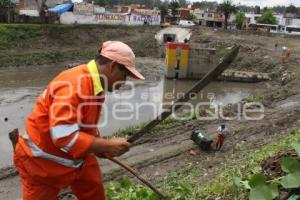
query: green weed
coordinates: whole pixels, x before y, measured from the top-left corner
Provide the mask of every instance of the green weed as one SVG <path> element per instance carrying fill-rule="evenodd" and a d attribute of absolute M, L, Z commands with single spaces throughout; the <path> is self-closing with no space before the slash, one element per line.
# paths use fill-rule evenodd
<path fill-rule="evenodd" d="M 172 199 L 190 200 L 201 199 L 215 199 L 219 198 L 224 199 L 232 199 L 237 200 L 248 199 L 249 195 L 249 192 L 235 185 L 234 183 L 234 177 L 241 177 L 244 179 L 250 179 L 253 174 L 260 171 L 259 165 L 261 161 L 279 151 L 289 149 L 293 142 L 300 140 L 300 130 L 293 131 L 287 136 L 278 140 L 274 143 L 263 146 L 260 150 L 256 149 L 251 149 L 244 147 L 239 154 L 241 159 L 236 159 L 231 154 L 223 165 L 218 171 L 220 174 L 213 180 L 206 183 L 202 183 L 202 178 L 208 170 L 196 165 L 192 165 L 187 169 L 170 173 L 157 183 L 160 187 L 158 187 Z M 113 190 L 116 191 L 122 191 L 117 194 L 110 191 L 111 199 L 127 199 L 137 199 L 136 194 L 128 194 L 128 189 L 123 191 L 119 184 L 114 183 L 111 187 L 118 187 Z M 133 186 L 134 191 L 130 190 L 133 193 L 135 193 L 140 190 L 139 186 Z M 272 186 L 270 191 L 275 191 Z M 135 191 L 134 187 L 139 187 Z M 239 182 L 236 179 L 235 182 Z M 273 196 L 273 193 L 269 194 Z M 114 195 L 118 196 L 115 198 Z"/>

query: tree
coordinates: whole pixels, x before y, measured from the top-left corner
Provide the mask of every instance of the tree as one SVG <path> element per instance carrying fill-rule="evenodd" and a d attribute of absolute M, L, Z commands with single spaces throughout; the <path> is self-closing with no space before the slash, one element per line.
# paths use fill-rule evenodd
<path fill-rule="evenodd" d="M 171 8 L 172 14 L 173 17 L 178 14 L 178 8 L 180 7 L 178 2 L 176 0 L 172 0 L 169 5 L 170 10 Z"/>
<path fill-rule="evenodd" d="M 169 6 L 167 1 L 164 1 L 164 2 L 160 4 L 159 8 L 161 16 L 161 19 L 163 23 L 165 18 L 165 17 L 168 13 L 168 6 Z"/>
<path fill-rule="evenodd" d="M 284 13 L 286 9 L 286 7 L 284 6 L 276 6 L 272 8 L 273 12 L 278 13 Z"/>
<path fill-rule="evenodd" d="M 244 5 L 238 5 L 237 8 L 237 10 L 241 11 L 245 13 L 249 13 L 253 12 L 255 8 L 252 6 L 253 7 Z"/>
<path fill-rule="evenodd" d="M 190 13 L 191 14 L 189 14 L 184 18 L 187 20 L 192 20 L 196 17 L 194 15 Z"/>
<path fill-rule="evenodd" d="M 260 14 L 261 12 L 260 6 L 255 6 L 254 11 L 255 14 Z"/>
<path fill-rule="evenodd" d="M 7 23 L 10 23 L 11 21 L 11 8 L 13 5 L 13 3 L 9 0 L 0 0 L 0 7 L 5 8 L 6 6 L 7 10 L 5 15 L 7 15 Z"/>
<path fill-rule="evenodd" d="M 264 7 L 262 11 L 263 13 L 268 11 L 270 9 L 268 7 Z"/>
<path fill-rule="evenodd" d="M 288 13 L 297 13 L 298 11 L 298 10 L 295 6 L 291 4 L 291 5 L 286 8 L 285 12 Z"/>
<path fill-rule="evenodd" d="M 238 12 L 236 16 L 235 23 L 236 23 L 238 28 L 241 29 L 243 24 L 247 19 L 244 12 Z"/>
<path fill-rule="evenodd" d="M 95 0 L 94 3 L 95 4 L 103 7 L 107 5 L 108 4 L 107 0 Z"/>
<path fill-rule="evenodd" d="M 277 21 L 271 10 L 264 12 L 261 17 L 259 17 L 256 21 L 257 23 L 266 24 L 277 24 Z"/>
<path fill-rule="evenodd" d="M 217 8 L 218 4 L 218 2 L 216 1 L 212 2 L 208 1 L 196 1 L 198 2 L 193 2 L 193 3 L 192 7 L 195 8 L 201 8 L 203 10 L 209 9 L 210 10 L 215 10 Z"/>
<path fill-rule="evenodd" d="M 193 2 L 192 7 L 192 8 L 196 9 L 197 8 L 202 8 L 202 6 L 201 2 Z"/>
<path fill-rule="evenodd" d="M 228 24 L 228 20 L 230 16 L 230 14 L 235 13 L 236 13 L 237 9 L 235 5 L 234 6 L 231 0 L 224 0 L 223 3 L 219 4 L 218 8 L 217 9 L 218 12 L 222 12 L 223 13 L 225 18 L 224 25 L 224 29 L 227 29 Z"/>
<path fill-rule="evenodd" d="M 7 6 L 8 5 L 10 1 L 8 0 L 0 0 L 0 6 Z"/>
<path fill-rule="evenodd" d="M 187 1 L 185 0 L 178 0 L 180 8 L 181 7 L 187 7 Z"/>

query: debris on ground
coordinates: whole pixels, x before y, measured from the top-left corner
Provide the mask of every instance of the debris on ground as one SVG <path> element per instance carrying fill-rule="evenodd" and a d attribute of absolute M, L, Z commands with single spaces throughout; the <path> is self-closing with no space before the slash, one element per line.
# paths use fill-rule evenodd
<path fill-rule="evenodd" d="M 199 155 L 200 153 L 199 149 L 194 148 L 189 151 L 190 155 L 195 156 Z"/>

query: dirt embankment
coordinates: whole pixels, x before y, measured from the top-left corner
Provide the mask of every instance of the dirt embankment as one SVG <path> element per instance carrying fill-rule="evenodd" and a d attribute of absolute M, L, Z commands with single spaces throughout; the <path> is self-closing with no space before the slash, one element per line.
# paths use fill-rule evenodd
<path fill-rule="evenodd" d="M 117 40 L 125 42 L 132 47 L 137 57 L 158 57 L 157 44 L 154 38 L 155 33 L 161 28 L 159 27 L 147 26 L 131 27 L 123 26 L 93 25 L 77 25 L 72 26 L 68 25 L 0 25 L 0 67 L 30 65 L 36 65 L 52 63 L 71 62 L 86 60 L 92 58 L 96 55 L 99 48 L 99 45 L 108 40 Z"/>
<path fill-rule="evenodd" d="M 201 30 L 194 30 L 190 43 L 197 44 L 205 48 L 216 48 L 218 56 L 222 56 L 226 51 L 226 48 L 235 45 L 240 45 L 241 47 L 239 54 L 237 58 L 231 66 L 230 68 L 239 70 L 260 72 L 271 73 L 277 73 L 281 71 L 287 65 L 286 69 L 293 70 L 300 62 L 300 58 L 298 54 L 299 50 L 299 38 L 285 38 L 279 35 L 269 36 L 261 36 L 253 34 L 235 34 L 230 32 L 216 31 L 218 32 L 211 31 Z M 281 47 L 284 46 L 291 47 L 293 55 L 288 63 L 284 66 L 280 64 Z M 277 48 L 275 48 L 275 44 L 279 44 Z"/>

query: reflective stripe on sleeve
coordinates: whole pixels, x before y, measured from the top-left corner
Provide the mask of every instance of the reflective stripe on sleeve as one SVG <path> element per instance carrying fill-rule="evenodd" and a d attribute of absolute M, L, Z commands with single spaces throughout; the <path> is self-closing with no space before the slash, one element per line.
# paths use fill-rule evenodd
<path fill-rule="evenodd" d="M 52 140 L 56 140 L 60 138 L 66 137 L 79 130 L 79 127 L 77 123 L 76 124 L 60 125 L 55 126 L 51 128 L 51 136 Z"/>
<path fill-rule="evenodd" d="M 73 146 L 77 140 L 79 136 L 79 134 L 81 133 L 77 132 L 69 143 L 63 148 L 61 148 L 61 150 L 67 153 L 69 152 L 69 151 Z"/>

